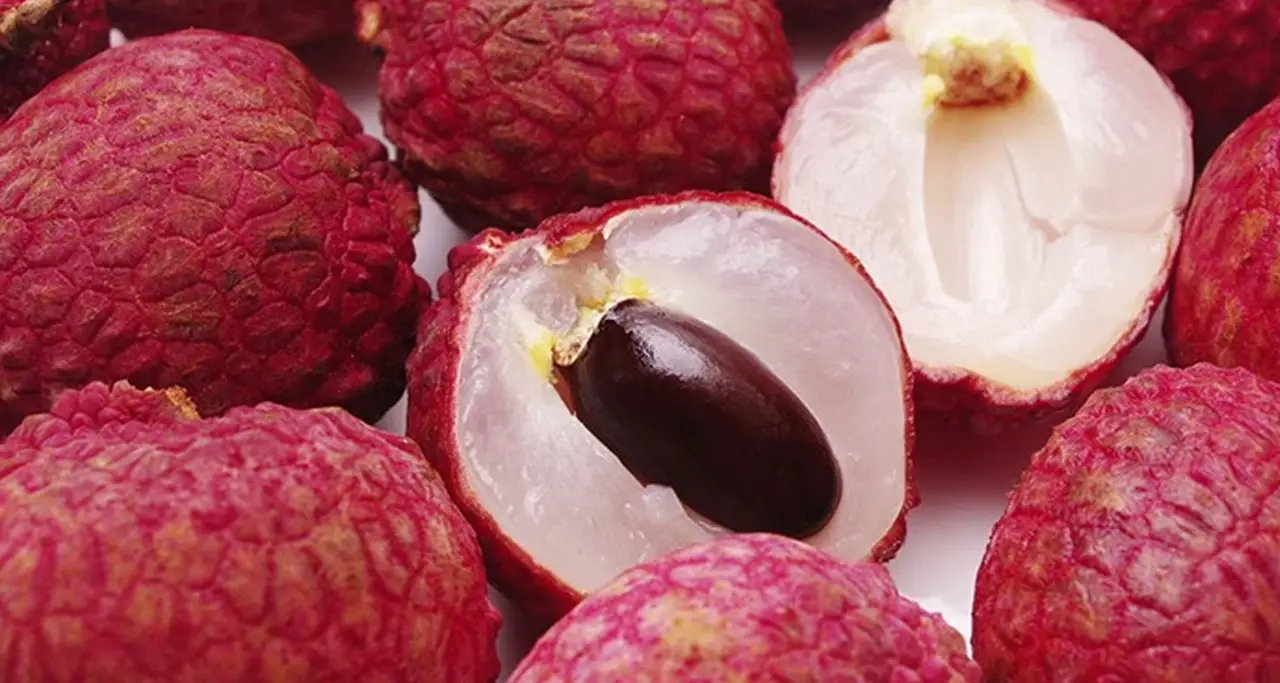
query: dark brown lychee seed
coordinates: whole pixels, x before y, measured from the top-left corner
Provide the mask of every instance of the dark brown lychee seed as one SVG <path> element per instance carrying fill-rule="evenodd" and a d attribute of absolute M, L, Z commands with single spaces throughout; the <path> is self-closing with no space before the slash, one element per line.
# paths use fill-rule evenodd
<path fill-rule="evenodd" d="M 832 517 L 841 496 L 841 474 L 823 430 L 801 400 L 755 355 L 723 333 L 701 321 L 634 298 L 617 304 L 605 314 L 577 359 L 562 371 L 577 416 L 619 459 L 641 483 L 670 486 L 686 506 L 702 516 L 735 532 L 768 532 L 802 539 L 819 531 Z"/>

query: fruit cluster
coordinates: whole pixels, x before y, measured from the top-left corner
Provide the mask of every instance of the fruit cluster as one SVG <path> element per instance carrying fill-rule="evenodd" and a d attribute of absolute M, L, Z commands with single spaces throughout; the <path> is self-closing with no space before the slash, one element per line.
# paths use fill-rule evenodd
<path fill-rule="evenodd" d="M 499 615 L 486 589 L 490 582 L 546 631 L 509 676 L 513 683 L 856 681 L 871 683 L 1183 683 L 1279 680 L 1280 406 L 1280 201 L 1280 3 L 1182 0 L 192 0 L 0 0 L 0 683 L 304 682 L 485 683 L 499 678 Z M 1058 422 L 1024 471 L 991 535 L 976 582 L 971 640 L 900 593 L 882 565 L 896 555 L 918 502 L 913 457 L 918 412 L 976 431 Z M 381 121 L 397 158 L 289 48 L 347 34 L 377 52 Z M 874 14 L 800 87 L 783 21 Z M 415 268 L 421 188 L 471 237 L 452 249 L 434 291 Z M 1100 389 L 1159 315 L 1170 361 Z M 407 394 L 405 437 L 373 426 Z M 131 39 L 108 48 L 112 25 Z"/>

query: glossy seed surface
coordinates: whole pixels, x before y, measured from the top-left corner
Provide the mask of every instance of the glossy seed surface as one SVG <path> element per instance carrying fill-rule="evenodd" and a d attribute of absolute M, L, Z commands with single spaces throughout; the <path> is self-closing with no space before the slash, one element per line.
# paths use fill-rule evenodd
<path fill-rule="evenodd" d="M 578 359 L 562 371 L 577 416 L 619 459 L 640 482 L 671 486 L 688 509 L 735 532 L 769 532 L 803 539 L 817 532 L 829 521 L 840 499 L 840 471 L 821 427 L 800 399 L 753 353 L 706 323 L 645 301 L 629 300 L 617 304 L 603 317 Z"/>

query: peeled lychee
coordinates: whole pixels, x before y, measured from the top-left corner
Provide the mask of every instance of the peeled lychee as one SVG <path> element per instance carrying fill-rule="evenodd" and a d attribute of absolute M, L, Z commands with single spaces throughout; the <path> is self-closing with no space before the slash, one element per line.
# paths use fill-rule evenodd
<path fill-rule="evenodd" d="M 0 0 L 0 124 L 24 102 L 55 78 L 109 46 L 109 35 L 105 0 Z"/>
<path fill-rule="evenodd" d="M 525 229 L 552 215 L 618 199 L 690 189 L 767 191 L 773 143 L 796 86 L 780 18 L 772 0 L 658 0 L 654 2 L 557 2 L 550 0 L 357 0 L 359 37 L 385 54 L 377 84 L 386 136 L 399 148 L 408 172 L 464 227 Z"/>
<path fill-rule="evenodd" d="M 480 536 L 496 584 L 536 616 L 555 618 L 624 569 L 675 548 L 734 532 L 767 532 L 794 536 L 844 559 L 890 558 L 903 539 L 906 511 L 916 502 L 909 467 L 912 427 L 910 373 L 893 314 L 856 260 L 816 230 L 766 199 L 745 193 L 694 193 L 621 202 L 556 218 L 519 236 L 488 230 L 450 253 L 450 269 L 439 281 L 440 300 L 425 313 L 410 364 L 408 429 L 438 469 Z"/>
<path fill-rule="evenodd" d="M 1280 418 L 1280 387 L 1240 369 L 1227 370 L 1204 364 L 1184 370 L 1160 367 L 1144 371 L 1118 388 L 1097 391 L 1076 416 L 1061 425 L 1029 465 L 994 531 L 978 574 L 973 615 L 973 648 L 989 683 L 1072 683 L 1084 681 L 1133 683 L 1271 681 L 1280 679 L 1280 586 L 1276 578 L 1276 558 L 1280 556 Z"/>
<path fill-rule="evenodd" d="M 221 418 L 201 419 L 182 392 L 95 383 L 60 395 L 50 413 L 30 417 L 0 447 L 0 644 L 0 679 L 17 682 L 91 681 L 95 683 L 242 683 L 269 681 L 276 683 L 490 683 L 498 674 L 496 639 L 501 617 L 489 602 L 481 558 L 474 534 L 412 442 L 374 430 L 339 409 L 301 411 L 270 404 L 233 409 Z"/>
<path fill-rule="evenodd" d="M 1141 52 L 1169 77 L 1189 106 L 1194 116 L 1197 158 L 1204 163 L 1228 133 L 1280 93 L 1280 3 L 1269 0 L 1054 0 L 1108 26 Z"/>
<path fill-rule="evenodd" d="M 1280 132 L 1280 101 L 1255 114 L 1218 149 L 1199 179 L 1173 274 L 1164 332 L 1172 360 L 1182 366 L 1204 361 L 1227 367 L 1242 366 L 1266 378 L 1280 381 L 1280 358 L 1275 341 L 1280 337 Z"/>
<path fill-rule="evenodd" d="M 202 28 L 253 36 L 290 46 L 294 46 L 329 37 L 352 34 L 354 26 L 354 15 L 351 0 L 108 0 L 111 23 L 128 36 L 136 37 L 160 34 L 188 28 Z"/>
<path fill-rule="evenodd" d="M 919 371 L 917 393 L 922 405 L 983 427 L 997 427 L 1066 410 L 1101 382 L 1120 357 L 1140 339 L 1162 297 L 1193 178 L 1189 117 L 1173 91 L 1143 57 L 1106 29 L 1033 0 L 895 0 L 882 21 L 870 25 L 839 50 L 797 100 L 783 128 L 773 183 L 776 198 L 859 256 L 900 317 L 908 350 Z"/>
<path fill-rule="evenodd" d="M 671 553 L 628 570 L 578 606 L 543 636 L 511 676 L 510 683 L 668 683 L 720 683 L 728 681 L 902 683 L 980 683 L 980 669 L 967 655 L 963 637 L 940 618 L 899 594 L 886 570 L 875 564 L 847 564 L 801 543 L 773 535 L 757 534 L 725 537 Z"/>
<path fill-rule="evenodd" d="M 197 30 L 140 40 L 102 53 L 44 90 L 0 129 L 0 436 L 25 415 L 44 411 L 59 389 L 124 378 L 141 387 L 182 386 L 205 415 L 217 415 L 231 406 L 268 400 L 297 407 L 340 405 L 366 420 L 376 420 L 400 397 L 419 306 L 430 294 L 412 268 L 419 209 L 415 190 L 396 171 L 379 142 L 363 134 L 358 120 L 334 92 L 317 81 L 285 48 L 257 39 Z"/>

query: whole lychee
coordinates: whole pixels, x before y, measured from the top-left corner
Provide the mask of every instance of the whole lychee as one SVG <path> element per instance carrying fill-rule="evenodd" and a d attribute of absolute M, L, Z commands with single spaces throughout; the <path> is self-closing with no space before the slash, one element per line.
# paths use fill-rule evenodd
<path fill-rule="evenodd" d="M 765 198 L 750 193 L 686 193 L 624 201 L 554 218 L 520 235 L 488 230 L 450 252 L 449 269 L 439 280 L 440 299 L 423 314 L 418 345 L 409 361 L 408 431 L 444 477 L 456 501 L 476 527 L 496 585 L 536 617 L 555 619 L 625 569 L 665 551 L 730 533 L 767 532 L 794 537 L 846 560 L 890 559 L 904 540 L 906 514 L 916 501 L 909 457 L 914 437 L 910 369 L 892 311 L 855 259 L 806 223 Z"/>
<path fill-rule="evenodd" d="M 324 38 L 351 34 L 355 25 L 351 0 L 108 0 L 111 23 L 128 36 L 135 37 L 160 34 L 188 28 L 202 28 L 253 36 L 290 46 L 294 46 Z"/>
<path fill-rule="evenodd" d="M 886 570 L 875 564 L 846 564 L 797 541 L 765 534 L 728 536 L 673 552 L 630 569 L 575 608 L 540 639 L 510 677 L 510 683 L 613 683 L 624 680 L 634 683 L 719 683 L 724 681 L 798 683 L 818 681 L 980 683 L 980 669 L 967 655 L 963 637 L 945 622 L 899 594 Z"/>
<path fill-rule="evenodd" d="M 1119 388 L 1097 391 L 1076 416 L 1059 426 L 1043 449 L 1034 455 L 993 534 L 978 574 L 973 612 L 973 649 L 990 683 L 1072 683 L 1083 681 L 1134 683 L 1280 681 L 1280 588 L 1276 580 L 1275 558 L 1280 556 L 1280 415 L 1280 386 L 1244 371 L 1201 364 L 1185 370 L 1161 367 L 1143 371 Z"/>
<path fill-rule="evenodd" d="M 372 429 L 339 409 L 301 411 L 270 404 L 234 409 L 222 417 L 202 420 L 180 390 L 149 391 L 95 383 L 60 394 L 50 413 L 29 417 L 0 447 L 0 647 L 0 670 L 5 681 L 124 683 L 251 683 L 489 683 L 499 673 L 495 642 L 501 617 L 490 603 L 475 535 L 411 442 Z"/>
<path fill-rule="evenodd" d="M 105 0 L 0 0 L 0 124 L 24 102 L 55 78 L 108 47 L 109 37 Z"/>
<path fill-rule="evenodd" d="M 1225 141 L 1202 172 L 1186 224 L 1183 241 L 1174 267 L 1164 332 L 1172 361 L 1180 366 L 1206 361 L 1222 366 L 1242 366 L 1266 378 L 1280 381 L 1280 359 L 1275 342 L 1280 335 L 1280 100 L 1251 117 Z"/>
<path fill-rule="evenodd" d="M 1264 0 L 1054 0 L 1108 26 L 1136 48 L 1171 78 L 1194 114 L 1197 159 L 1203 164 L 1226 136 L 1246 118 L 1280 94 L 1280 3 Z"/>
<path fill-rule="evenodd" d="M 46 410 L 54 393 L 95 380 L 127 379 L 137 386 L 185 388 L 203 413 L 213 416 L 234 405 L 268 400 L 297 407 L 338 405 L 369 421 L 378 418 L 399 398 L 419 305 L 430 293 L 412 268 L 419 211 L 416 193 L 334 92 L 320 83 L 285 48 L 259 39 L 195 30 L 135 41 L 100 54 L 42 91 L 0 129 L 0 435 L 26 415 Z"/>
<path fill-rule="evenodd" d="M 385 54 L 377 83 L 387 137 L 399 148 L 409 176 L 423 186 L 464 227 L 530 228 L 551 215 L 624 198 L 690 189 L 767 191 L 772 144 L 797 83 L 774 0 L 660 0 L 649 2 L 557 2 L 549 0 L 358 0 L 358 36 Z"/>
<path fill-rule="evenodd" d="M 1190 116 L 1169 83 L 1138 52 L 1104 27 L 1039 0 L 895 0 L 886 12 L 840 47 L 799 96 L 782 129 L 773 181 L 774 197 L 859 256 L 901 319 L 907 346 L 918 371 L 917 393 L 920 407 L 987 430 L 1063 414 L 1078 406 L 1142 337 L 1164 295 L 1194 177 Z"/>

